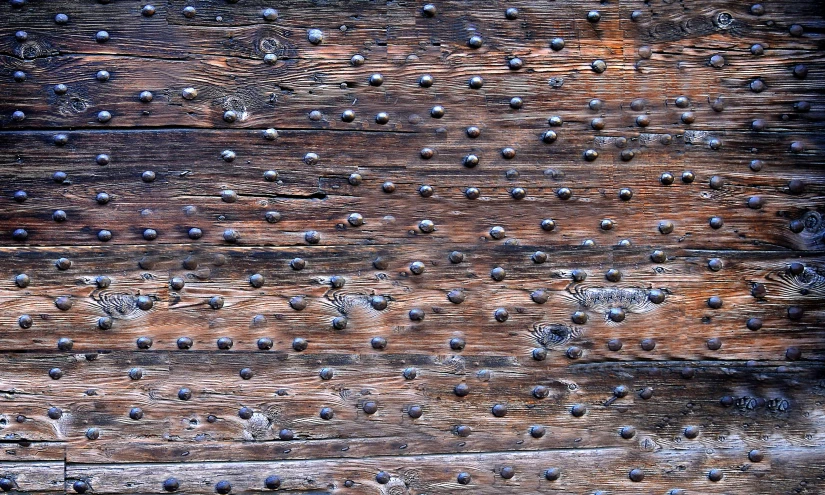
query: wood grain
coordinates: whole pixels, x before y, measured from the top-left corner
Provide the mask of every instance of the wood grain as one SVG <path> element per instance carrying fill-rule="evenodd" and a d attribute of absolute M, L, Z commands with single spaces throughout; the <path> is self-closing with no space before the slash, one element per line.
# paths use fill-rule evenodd
<path fill-rule="evenodd" d="M 427 2 L 206 0 L 88 2 L 17 0 L 0 4 L 0 436 L 0 490 L 22 493 L 293 493 L 314 494 L 567 493 L 656 495 L 825 492 L 823 381 L 825 354 L 825 67 L 822 6 L 816 1 L 778 0 L 757 4 L 720 0 L 585 2 L 542 0 L 526 3 L 443 0 Z"/>

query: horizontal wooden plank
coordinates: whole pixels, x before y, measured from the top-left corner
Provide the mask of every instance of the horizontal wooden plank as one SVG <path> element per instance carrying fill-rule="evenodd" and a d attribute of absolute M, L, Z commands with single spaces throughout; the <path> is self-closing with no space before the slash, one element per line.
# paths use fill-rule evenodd
<path fill-rule="evenodd" d="M 312 246 L 301 248 L 225 248 L 195 251 L 183 246 L 176 252 L 114 247 L 75 249 L 70 270 L 58 270 L 55 265 L 66 249 L 4 250 L 5 271 L 0 312 L 6 329 L 6 349 L 56 349 L 58 338 L 71 338 L 77 351 L 131 347 L 142 337 L 150 337 L 156 349 L 175 348 L 178 337 L 192 337 L 195 349 L 215 349 L 218 338 L 232 337 L 238 349 L 255 349 L 257 338 L 272 337 L 276 349 L 289 349 L 294 338 L 306 338 L 313 352 L 368 352 L 373 337 L 387 338 L 388 350 L 431 353 L 449 352 L 451 338 L 464 338 L 467 353 L 527 356 L 537 344 L 530 332 L 538 324 L 571 324 L 574 312 L 582 311 L 587 318 L 580 342 L 586 360 L 612 355 L 604 346 L 612 338 L 633 339 L 654 338 L 659 342 L 653 354 L 629 343 L 626 350 L 630 358 L 687 359 L 710 355 L 717 359 L 782 358 L 787 347 L 800 347 L 807 359 L 821 359 L 822 253 L 796 259 L 808 267 L 799 275 L 789 274 L 787 257 L 781 253 L 763 253 L 666 251 L 667 263 L 652 263 L 650 251 L 578 249 L 568 251 L 548 250 L 549 263 L 534 262 L 535 247 L 503 245 L 495 248 L 461 249 L 466 259 L 456 265 L 447 260 L 454 246 L 411 253 L 405 246 L 362 247 L 356 254 L 343 248 Z M 695 330 L 692 346 L 671 338 L 674 330 L 689 324 Z M 708 352 L 704 342 L 715 337 L 726 341 L 722 352 Z M 610 308 L 624 308 L 626 319 L 618 324 L 606 318 Z M 747 319 L 761 317 L 765 328 L 756 334 L 746 329 Z M 651 288 L 666 293 L 663 305 L 646 302 Z M 655 320 L 673 323 L 649 328 L 640 336 L 637 324 Z M 369 300 L 374 295 L 383 296 L 388 308 L 376 311 Z M 296 272 L 289 264 L 296 256 L 306 260 L 307 268 Z M 711 296 L 723 297 L 722 309 L 712 310 L 706 303 Z M 15 277 L 24 272 L 32 282 L 24 289 L 17 287 Z M 249 276 L 261 273 L 265 284 L 258 289 L 250 285 Z M 20 316 L 29 314 L 36 333 L 19 325 Z M 621 282 L 609 282 L 605 277 L 609 268 L 621 272 Z M 102 290 L 96 287 L 97 276 L 108 276 L 112 285 Z M 95 265 L 102 255 L 115 261 L 104 271 Z M 151 309 L 137 308 L 138 294 L 151 299 Z M 572 282 L 572 270 L 581 270 L 588 278 L 582 283 Z M 298 312 L 289 302 L 300 295 L 307 308 Z M 546 290 L 547 304 L 535 303 L 535 290 Z M 424 273 L 414 276 L 408 267 L 415 262 L 423 263 Z M 722 270 L 715 272 L 707 267 L 711 259 L 721 259 Z M 111 317 L 112 330 L 100 330 L 98 320 Z M 334 330 L 334 318 L 346 318 L 346 330 Z M 495 268 L 504 268 L 504 280 L 496 281 L 490 275 Z M 802 308 L 798 321 L 787 317 L 790 307 Z M 223 308 L 210 310 L 209 301 L 222 296 Z M 345 285 L 337 290 L 330 285 L 333 276 L 342 277 Z M 416 309 L 424 313 L 421 321 L 411 320 L 409 311 Z M 176 276 L 186 284 L 180 291 L 170 286 Z M 764 288 L 765 297 L 752 296 L 755 283 Z M 376 270 L 373 263 L 378 257 L 386 261 L 386 269 Z M 57 308 L 61 296 L 72 304 L 65 311 Z M 505 323 L 496 320 L 499 308 L 508 313 Z M 496 334 L 496 346 L 490 346 L 489 332 Z M 459 304 L 451 302 L 450 296 L 465 299 Z"/>
<path fill-rule="evenodd" d="M 533 136 L 518 147 L 517 161 L 502 158 L 500 147 L 515 142 L 497 134 L 478 142 L 456 134 L 434 142 L 423 136 L 410 138 L 412 150 L 406 156 L 370 154 L 371 146 L 391 148 L 395 136 L 366 133 L 319 133 L 310 149 L 306 145 L 310 131 L 281 133 L 272 143 L 255 131 L 221 134 L 212 132 L 168 131 L 129 133 L 71 132 L 68 149 L 43 147 L 50 133 L 0 134 L 0 138 L 19 144 L 4 169 L 8 212 L 0 217 L 0 227 L 9 237 L 15 229 L 26 228 L 28 245 L 96 243 L 99 230 L 110 230 L 113 244 L 144 243 L 144 229 L 155 229 L 157 244 L 190 242 L 189 231 L 194 226 L 204 231 L 198 244 L 225 244 L 223 232 L 234 228 L 240 235 L 239 244 L 304 244 L 307 230 L 320 231 L 322 243 L 361 244 L 382 237 L 387 242 L 422 242 L 417 227 L 422 220 L 433 220 L 437 229 L 426 237 L 470 244 L 499 224 L 521 243 L 537 245 L 548 241 L 575 246 L 589 239 L 603 246 L 625 239 L 638 246 L 726 249 L 822 249 L 819 221 L 825 184 L 819 171 L 822 158 L 820 148 L 812 148 L 809 156 L 789 156 L 783 136 L 775 134 L 757 159 L 762 167 L 782 167 L 782 173 L 757 174 L 742 163 L 741 149 L 752 146 L 748 134 L 732 133 L 723 137 L 726 147 L 720 153 L 685 141 L 680 145 L 647 144 L 629 164 L 610 154 L 587 166 L 578 154 L 593 143 L 566 141 L 548 146 Z M 714 190 L 708 182 L 719 170 L 703 163 L 716 155 L 732 168 L 722 174 L 722 186 Z M 305 154 L 328 149 L 342 137 L 356 145 L 303 163 Z M 158 162 L 154 157 L 158 149 L 193 158 L 191 162 Z M 575 154 L 581 162 L 547 162 L 548 147 L 552 153 Z M 477 169 L 462 167 L 461 160 L 470 152 L 483 160 Z M 430 146 L 439 151 L 433 160 L 422 160 L 415 151 Z M 351 212 L 360 214 L 366 224 L 351 229 L 346 219 Z M 674 222 L 673 234 L 663 236 L 657 228 L 662 221 Z M 550 234 L 540 228 L 542 219 L 556 220 L 556 230 Z M 66 213 L 67 221 L 59 224 L 51 218 L 56 206 Z M 659 175 L 669 171 L 677 183 L 663 187 Z M 724 227 L 714 230 L 707 224 L 713 215 L 722 218 Z M 572 200 L 562 201 L 556 195 L 563 186 L 571 190 Z M 31 198 L 20 205 L 11 198 L 21 189 Z M 620 188 L 629 188 L 634 194 L 630 201 L 619 200 Z M 799 233 L 792 232 L 790 223 L 803 219 L 806 229 Z M 600 152 L 618 154 L 623 150 L 606 143 Z M 56 171 L 67 174 L 61 185 L 49 179 Z M 684 185 L 679 177 L 688 170 L 696 182 Z M 514 188 L 523 188 L 526 197 L 520 201 L 512 198 Z M 291 160 L 273 163 L 271 155 L 274 150 Z M 107 193 L 110 202 L 100 205 L 94 200 L 99 193 Z M 478 200 L 467 199 L 467 188 L 478 188 Z M 605 218 L 615 222 L 608 232 L 598 227 Z M 277 224 L 266 220 L 267 211 L 279 212 Z M 392 195 L 381 190 L 387 180 L 396 186 Z M 220 156 L 230 150 L 237 157 L 227 164 Z M 110 163 L 101 167 L 94 162 L 102 152 Z M 263 177 L 269 169 L 279 173 L 272 183 Z M 421 186 L 432 187 L 432 197 L 421 197 Z M 148 170 L 156 176 L 149 184 L 140 178 Z M 146 143 L 145 152 L 132 153 L 136 143 Z M 349 176 L 360 174 L 361 185 L 351 185 Z M 790 191 L 791 181 L 799 181 L 803 189 Z M 751 200 L 760 201 L 757 210 L 748 205 Z M 818 135 L 810 134 L 813 144 L 821 141 Z M 237 194 L 220 200 L 225 191 Z M 158 204 L 177 207 L 156 208 Z"/>
<path fill-rule="evenodd" d="M 2 415 L 10 420 L 5 433 L 10 438 L 70 441 L 69 462 L 132 462 L 167 460 L 289 459 L 507 450 L 541 450 L 551 448 L 588 448 L 656 445 L 658 449 L 747 449 L 757 445 L 779 448 L 822 445 L 823 439 L 817 428 L 821 418 L 816 405 L 817 374 L 815 365 L 799 365 L 696 362 L 571 364 L 554 359 L 543 362 L 475 356 L 430 356 L 406 354 L 334 356 L 314 354 L 295 355 L 240 352 L 212 354 L 150 351 L 103 353 L 90 360 L 78 355 L 24 355 L 3 357 L 4 368 L 15 372 L 2 381 Z M 689 408 L 691 418 L 661 422 L 675 410 Z M 699 437 L 683 439 L 682 430 L 691 425 L 701 430 Z M 333 409 L 334 417 L 326 422 L 317 416 L 324 406 Z M 506 416 L 498 417 L 490 412 L 495 404 L 507 405 Z M 469 394 L 460 398 L 452 391 L 459 383 L 468 386 Z M 365 414 L 362 407 L 371 400 L 379 407 L 374 415 Z M 585 416 L 571 415 L 571 408 L 578 403 L 587 407 Z M 192 390 L 191 400 L 180 400 L 177 396 L 182 386 Z M 780 419 L 789 423 L 782 431 L 771 431 L 771 424 Z M 423 415 L 415 419 L 408 417 L 411 406 L 421 406 Z M 631 425 L 637 432 L 630 438 L 623 438 L 620 429 Z M 49 377 L 46 371 L 58 368 L 64 373 L 58 381 Z M 535 439 L 530 432 L 538 424 L 548 432 Z M 239 417 L 241 407 L 249 407 L 254 415 L 247 419 Z M 52 407 L 60 408 L 61 416 L 55 420 L 46 413 Z M 735 398 L 732 407 L 724 407 L 719 401 L 726 396 Z M 536 386 L 544 386 L 548 397 L 534 396 Z M 282 429 L 289 429 L 295 440 L 279 438 Z M 131 408 L 143 410 L 140 419 L 129 418 Z M 247 368 L 253 376 L 244 380 L 238 373 Z M 86 438 L 90 428 L 96 429 L 97 439 Z M 741 428 L 736 422 L 746 417 L 750 425 Z M 620 386 L 626 391 L 616 396 L 613 391 Z M 11 420 L 22 413 L 25 421 Z M 653 397 L 638 394 L 649 389 Z M 685 375 L 687 365 L 695 374 Z"/>
<path fill-rule="evenodd" d="M 344 462 L 327 460 L 283 462 L 163 464 L 138 464 L 121 467 L 110 465 L 70 465 L 67 470 L 68 482 L 84 480 L 98 493 L 162 493 L 164 480 L 174 476 L 182 490 L 192 493 L 214 493 L 217 483 L 227 482 L 233 493 L 261 493 L 266 477 L 279 476 L 282 489 L 315 493 L 347 493 L 349 488 L 406 493 L 460 492 L 470 490 L 474 493 L 531 492 L 537 493 L 559 491 L 582 493 L 603 489 L 615 494 L 663 493 L 672 489 L 713 494 L 729 493 L 732 486 L 755 483 L 769 477 L 771 489 L 790 490 L 802 483 L 807 487 L 817 489 L 822 486 L 822 481 L 810 476 L 800 476 L 800 469 L 820 469 L 822 461 L 814 449 L 789 449 L 774 457 L 770 451 L 760 463 L 748 463 L 746 452 L 723 450 L 708 452 L 624 452 L 618 449 L 549 451 L 530 453 L 490 453 L 455 456 L 387 457 L 348 460 Z M 545 471 L 556 467 L 561 475 L 554 481 L 545 480 Z M 589 466 L 604 474 L 596 481 L 583 465 Z M 711 470 L 723 476 L 717 483 L 708 479 Z M 459 472 L 468 474 L 466 485 L 458 482 Z M 634 468 L 642 471 L 635 476 L 638 482 L 631 481 L 629 474 Z M 500 475 L 512 468 L 514 475 L 506 479 Z"/>

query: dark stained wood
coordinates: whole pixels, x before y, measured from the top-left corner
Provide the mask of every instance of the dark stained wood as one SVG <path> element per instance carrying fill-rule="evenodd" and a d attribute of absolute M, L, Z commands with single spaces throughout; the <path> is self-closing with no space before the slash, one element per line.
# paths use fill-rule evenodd
<path fill-rule="evenodd" d="M 148 1 L 10 1 L 0 7 L 0 490 L 24 493 L 170 493 L 206 493 L 270 493 L 278 476 L 277 493 L 391 495 L 457 493 L 695 494 L 823 494 L 825 315 L 825 12 L 818 1 L 663 0 L 490 2 L 435 0 L 435 16 L 425 15 L 425 1 L 157 1 L 152 15 L 143 15 Z M 314 28 L 324 35 L 320 45 L 308 40 Z M 433 77 L 431 88 L 417 84 L 425 73 Z M 463 165 L 468 154 L 479 158 L 475 168 Z"/>

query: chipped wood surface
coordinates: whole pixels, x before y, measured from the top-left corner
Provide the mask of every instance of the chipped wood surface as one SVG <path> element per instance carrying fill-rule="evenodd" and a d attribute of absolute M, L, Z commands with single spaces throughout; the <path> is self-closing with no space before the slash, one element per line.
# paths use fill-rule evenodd
<path fill-rule="evenodd" d="M 707 494 L 824 492 L 825 178 L 823 11 L 818 1 L 777 0 L 754 6 L 728 0 L 585 3 L 571 0 L 514 3 L 440 0 L 429 17 L 424 3 L 332 0 L 299 2 L 172 0 L 157 3 L 149 16 L 145 2 L 10 1 L 0 7 L 0 375 L 0 490 L 27 493 L 186 493 L 421 494 L 456 493 Z M 315 28 L 324 36 L 318 45 L 308 39 Z M 603 74 L 591 69 L 597 59 L 607 64 Z"/>

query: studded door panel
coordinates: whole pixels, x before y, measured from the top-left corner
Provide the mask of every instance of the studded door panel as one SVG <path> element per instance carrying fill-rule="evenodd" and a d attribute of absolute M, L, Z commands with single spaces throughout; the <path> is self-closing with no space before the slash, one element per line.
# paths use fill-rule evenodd
<path fill-rule="evenodd" d="M 825 492 L 825 96 L 825 10 L 819 1 L 643 0 L 438 1 L 256 0 L 83 1 L 5 0 L 0 5 L 0 478 L 1 491 L 88 493 L 525 494 L 817 494 Z"/>

